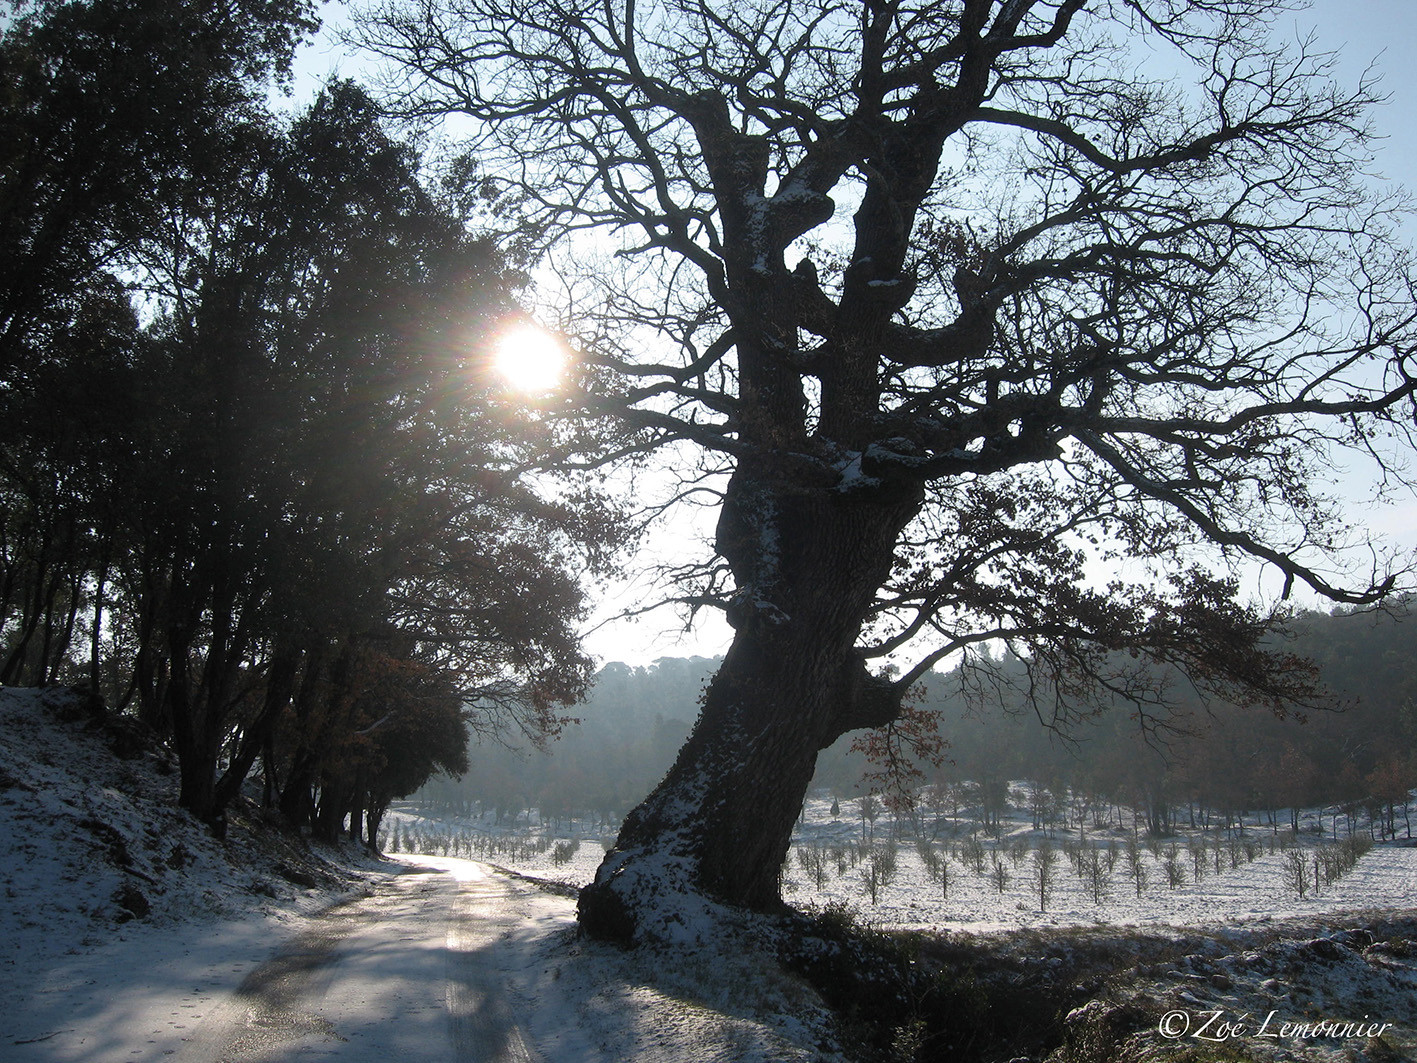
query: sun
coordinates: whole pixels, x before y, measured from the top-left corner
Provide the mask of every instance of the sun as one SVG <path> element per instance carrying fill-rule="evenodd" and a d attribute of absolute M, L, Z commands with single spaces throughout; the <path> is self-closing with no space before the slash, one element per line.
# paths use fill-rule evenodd
<path fill-rule="evenodd" d="M 497 339 L 494 349 L 494 366 L 497 373 L 514 389 L 529 394 L 542 394 L 557 389 L 568 361 L 568 353 L 561 339 L 532 323 L 521 323 L 511 327 Z"/>

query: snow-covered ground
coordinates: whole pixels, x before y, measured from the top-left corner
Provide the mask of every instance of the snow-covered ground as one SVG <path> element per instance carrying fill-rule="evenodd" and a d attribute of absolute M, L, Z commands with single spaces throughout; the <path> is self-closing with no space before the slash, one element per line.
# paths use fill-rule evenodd
<path fill-rule="evenodd" d="M 592 875 L 609 835 L 551 836 L 539 827 L 424 818 L 401 808 L 388 821 L 404 849 L 393 862 L 362 859 L 352 852 L 311 852 L 239 814 L 222 843 L 173 806 L 176 781 L 171 760 L 135 735 L 98 726 L 72 700 L 0 689 L 0 1041 L 3 1063 L 76 1063 L 340 1060 L 346 1063 L 527 1060 L 542 1063 L 779 1063 L 840 1061 L 839 1033 L 813 990 L 737 938 L 707 941 L 700 949 L 623 950 L 583 940 L 574 929 L 574 900 L 493 868 L 576 886 Z M 1089 1058 L 1166 1059 L 1165 1051 L 1218 1047 L 1195 1036 L 1207 1020 L 1250 1026 L 1240 1059 L 1334 1061 L 1407 1058 L 1417 1051 L 1417 849 L 1379 845 L 1316 895 L 1296 896 L 1289 848 L 1271 851 L 1268 833 L 1247 830 L 1253 853 L 1209 850 L 1199 882 L 1184 838 L 1175 858 L 1187 872 L 1175 889 L 1167 883 L 1165 847 L 1139 854 L 1146 871 L 1141 898 L 1119 852 L 1099 900 L 1062 855 L 1042 914 L 1027 852 L 1043 838 L 1018 817 L 986 845 L 984 875 L 969 868 L 962 821 L 929 853 L 949 871 L 948 897 L 914 842 L 896 842 L 894 876 L 869 897 L 858 819 L 833 815 L 824 797 L 807 808 L 783 882 L 791 900 L 885 926 L 935 929 L 929 941 L 981 974 L 989 970 L 1058 1004 L 1066 978 L 1069 1037 L 1110 1038 L 1127 1048 Z M 1305 1042 L 1256 1040 L 1254 1025 L 1272 1012 L 1278 1020 L 1370 1017 L 1391 1027 L 1380 1044 L 1347 1036 Z M 1157 1025 L 1162 1013 L 1191 1026 L 1175 1039 Z M 875 859 L 890 848 L 883 819 L 875 824 Z"/>
<path fill-rule="evenodd" d="M 95 725 L 73 701 L 57 694 L 0 689 L 0 1002 L 0 1059 L 7 1063 L 79 1063 L 339 1060 L 343 1063 L 499 1063 L 502 1059 L 551 1063 L 836 1061 L 825 1011 L 801 982 L 773 972 L 773 964 L 709 947 L 694 955 L 630 951 L 579 940 L 572 898 L 534 888 L 473 861 L 424 855 L 391 861 L 361 860 L 352 852 L 313 854 L 236 816 L 224 843 L 172 806 L 177 781 L 167 756 Z"/>
<path fill-rule="evenodd" d="M 1362 909 L 1403 909 L 1417 904 L 1417 846 L 1376 845 L 1334 882 L 1313 884 L 1315 847 L 1328 842 L 1310 836 L 1293 845 L 1287 835 L 1253 823 L 1238 837 L 1209 835 L 1199 882 L 1192 847 L 1199 836 L 1167 840 L 1153 847 L 1139 839 L 1142 890 L 1128 872 L 1126 833 L 1088 834 L 1087 845 L 1099 848 L 1103 869 L 1100 889 L 1076 871 L 1063 850 L 1064 834 L 1033 830 L 1022 809 L 1006 822 L 998 840 L 982 837 L 983 871 L 977 871 L 961 850 L 970 825 L 964 819 L 949 823 L 933 845 L 935 857 L 944 865 L 947 886 L 928 868 L 918 845 L 903 828 L 893 842 L 888 818 L 878 819 L 868 845 L 878 861 L 894 856 L 895 871 L 885 882 L 878 869 L 876 898 L 869 893 L 870 855 L 861 855 L 862 825 L 846 813 L 832 817 L 830 795 L 814 794 L 807 804 L 783 878 L 784 896 L 802 907 L 842 906 L 879 927 L 981 933 L 1022 928 L 1116 925 L 1140 927 L 1248 923 Z M 567 830 L 559 833 L 526 824 L 498 827 L 491 817 L 431 819 L 406 808 L 390 812 L 387 837 L 412 850 L 474 856 L 531 876 L 576 887 L 590 881 L 614 833 Z M 1047 838 L 1057 853 L 1052 885 L 1041 911 L 1034 851 Z M 1306 891 L 1302 898 L 1292 884 L 1292 858 L 1305 853 Z M 1172 849 L 1183 883 L 1170 886 L 1166 865 Z M 557 845 L 565 852 L 575 846 L 568 859 L 557 862 Z M 820 887 L 812 858 L 824 863 Z M 1002 892 L 994 859 L 1004 868 Z"/>
<path fill-rule="evenodd" d="M 329 888 L 357 888 L 361 876 L 349 870 L 350 853 L 326 861 L 266 833 L 258 844 L 252 825 L 237 817 L 224 844 L 175 806 L 178 782 L 174 760 L 142 739 L 130 723 L 119 729 L 100 727 L 67 692 L 0 689 L 0 905 L 4 932 L 0 937 L 0 979 L 54 956 L 186 924 L 195 916 L 231 919 L 255 915 L 270 922 L 274 933 L 286 922 L 293 925 L 329 902 Z"/>
<path fill-rule="evenodd" d="M 890 824 L 878 820 L 868 856 L 850 849 L 861 840 L 860 821 L 833 815 L 824 794 L 809 801 L 784 874 L 785 893 L 797 905 L 884 928 L 926 931 L 921 959 L 943 972 L 968 971 L 966 993 L 982 993 L 991 1008 L 1017 1008 L 1020 1028 L 1044 1013 L 1066 1017 L 1040 1034 L 993 1029 L 983 1059 L 1047 1059 L 1050 1063 L 1233 1060 L 1261 1063 L 1352 1063 L 1417 1059 L 1417 849 L 1403 845 L 1353 846 L 1356 863 L 1337 874 L 1321 865 L 1335 843 L 1310 835 L 1297 840 L 1252 823 L 1236 837 L 1197 834 L 1152 846 L 1136 839 L 1143 888 L 1129 872 L 1126 834 L 1089 833 L 1083 855 L 1096 852 L 1097 883 L 1079 874 L 1064 849 L 1081 845 L 1079 837 L 1036 831 L 1017 808 L 996 838 L 981 838 L 983 873 L 977 872 L 964 846 L 971 824 L 952 822 L 925 856 L 916 842 L 890 839 Z M 403 847 L 472 854 L 532 876 L 575 886 L 589 880 L 611 836 L 597 832 L 546 831 L 525 823 L 497 826 L 493 817 L 436 819 L 396 810 L 389 829 Z M 1040 911 L 1034 851 L 1046 838 L 1059 852 L 1045 911 Z M 870 897 L 869 862 L 894 849 L 895 874 Z M 948 897 L 943 891 L 935 860 L 948 874 Z M 1304 896 L 1297 890 L 1297 867 L 1304 868 Z"/>

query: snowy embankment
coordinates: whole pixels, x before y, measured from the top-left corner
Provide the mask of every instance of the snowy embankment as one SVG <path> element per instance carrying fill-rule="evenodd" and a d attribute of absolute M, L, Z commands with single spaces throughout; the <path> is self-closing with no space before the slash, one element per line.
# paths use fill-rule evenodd
<path fill-rule="evenodd" d="M 360 870 L 351 866 L 352 853 L 331 854 L 331 860 L 258 827 L 237 811 L 225 842 L 219 841 L 176 806 L 178 779 L 173 758 L 144 737 L 133 720 L 104 723 L 87 714 L 82 701 L 67 691 L 0 689 L 0 890 L 3 896 L 3 933 L 0 937 L 0 977 L 51 957 L 201 919 L 259 917 L 279 926 L 297 922 L 330 902 L 332 892 L 356 889 L 363 883 Z"/>
<path fill-rule="evenodd" d="M 102 726 L 69 692 L 0 689 L 0 999 L 12 1004 L 0 1018 L 0 1059 L 98 1059 L 158 1057 L 176 1047 L 204 1014 L 271 953 L 273 943 L 295 932 L 339 895 L 362 889 L 377 872 L 348 867 L 346 853 L 328 861 L 234 816 L 226 842 L 220 842 L 175 805 L 177 779 L 173 761 L 128 724 Z"/>
<path fill-rule="evenodd" d="M 129 1060 L 220 1061 L 334 1059 L 349 1063 L 531 1059 L 541 1063 L 834 1062 L 828 1016 L 809 990 L 760 959 L 710 947 L 694 956 L 631 952 L 581 941 L 575 931 L 574 900 L 527 886 L 466 860 L 419 857 L 377 862 L 352 852 L 314 853 L 236 811 L 226 841 L 219 841 L 174 805 L 177 778 L 170 757 L 127 727 L 104 726 L 67 693 L 0 689 L 0 1001 L 0 1058 L 9 1063 L 116 1063 Z"/>

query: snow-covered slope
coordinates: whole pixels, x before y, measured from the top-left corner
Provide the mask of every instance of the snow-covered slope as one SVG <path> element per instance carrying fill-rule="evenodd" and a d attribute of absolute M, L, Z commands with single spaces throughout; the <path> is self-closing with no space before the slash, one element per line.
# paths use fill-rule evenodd
<path fill-rule="evenodd" d="M 174 803 L 178 786 L 175 762 L 131 721 L 103 721 L 87 711 L 83 698 L 63 689 L 0 689 L 0 1002 L 0 1060 L 93 1060 L 159 1058 L 174 1051 L 201 1016 L 226 996 L 288 936 L 337 898 L 366 891 L 379 874 L 374 863 L 349 852 L 322 854 L 251 821 L 246 811 L 235 809 L 226 841 L 220 841 Z"/>
<path fill-rule="evenodd" d="M 350 853 L 328 861 L 270 830 L 259 830 L 237 809 L 226 840 L 218 841 L 191 816 L 176 807 L 177 775 L 171 756 L 141 734 L 132 721 L 103 723 L 86 712 L 83 700 L 65 689 L 22 690 L 0 688 L 0 977 L 52 954 L 123 937 L 137 927 L 165 927 L 186 921 L 259 913 L 278 920 L 296 918 L 331 902 L 330 890 L 353 889 L 361 883 L 348 869 Z"/>

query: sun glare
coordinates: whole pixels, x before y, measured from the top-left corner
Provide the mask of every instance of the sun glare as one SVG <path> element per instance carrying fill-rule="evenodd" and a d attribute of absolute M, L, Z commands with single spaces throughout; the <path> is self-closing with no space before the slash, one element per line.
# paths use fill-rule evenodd
<path fill-rule="evenodd" d="M 566 348 L 557 337 L 533 324 L 523 323 L 512 327 L 501 336 L 495 345 L 494 362 L 496 372 L 512 387 L 527 394 L 542 394 L 557 388 L 568 359 Z"/>

